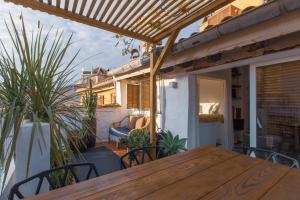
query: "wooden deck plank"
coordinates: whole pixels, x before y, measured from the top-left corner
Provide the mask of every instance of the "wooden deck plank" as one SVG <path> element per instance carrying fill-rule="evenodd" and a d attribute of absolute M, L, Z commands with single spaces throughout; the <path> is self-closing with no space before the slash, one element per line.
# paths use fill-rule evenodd
<path fill-rule="evenodd" d="M 237 200 L 241 199 L 246 200 L 255 200 L 260 198 L 267 191 L 275 185 L 290 169 L 284 166 L 275 165 L 268 162 L 264 162 L 260 165 L 258 165 L 244 173 L 238 177 L 231 181 L 225 184 L 213 192 L 201 199 L 202 200 Z M 299 191 L 299 184 L 298 189 Z"/>
<path fill-rule="evenodd" d="M 287 174 L 286 176 L 285 176 L 260 199 L 263 200 L 283 200 L 281 199 L 290 200 L 299 200 L 300 198 L 300 175 L 299 170 L 293 169 L 291 169 Z"/>
<path fill-rule="evenodd" d="M 149 176 L 146 176 L 139 179 L 136 179 L 125 184 L 119 185 L 106 190 L 99 191 L 98 193 L 94 193 L 88 196 L 84 196 L 84 199 L 88 200 L 105 199 L 116 199 L 120 200 L 125 199 L 137 199 L 156 191 L 171 184 L 181 180 L 205 170 L 209 168 L 232 158 L 239 155 L 230 152 L 222 151 L 217 151 L 199 158 L 182 163 L 158 172 Z"/>
<path fill-rule="evenodd" d="M 230 159 L 219 165 L 212 167 L 208 170 L 195 174 L 185 179 L 179 181 L 174 184 L 170 185 L 144 197 L 143 199 L 158 199 L 162 200 L 177 199 L 198 199 L 206 195 L 235 177 L 243 173 L 252 167 L 256 166 L 262 162 L 262 160 L 254 159 L 240 155 L 240 156 Z"/>
<path fill-rule="evenodd" d="M 149 175 L 158 171 L 163 170 L 172 166 L 178 164 L 191 160 L 196 159 L 202 156 L 218 151 L 222 151 L 221 149 L 210 146 L 196 149 L 186 152 L 182 153 L 162 159 L 157 160 L 154 162 L 150 162 L 143 165 L 134 167 L 129 169 L 120 171 L 93 179 L 73 185 L 58 189 L 53 192 L 46 193 L 30 198 L 31 200 L 38 199 L 50 200 L 55 199 L 62 199 L 66 200 L 70 199 L 75 199 L 79 196 L 88 193 L 96 192 L 99 190 L 105 189 L 109 187 L 113 187 L 141 177 Z"/>

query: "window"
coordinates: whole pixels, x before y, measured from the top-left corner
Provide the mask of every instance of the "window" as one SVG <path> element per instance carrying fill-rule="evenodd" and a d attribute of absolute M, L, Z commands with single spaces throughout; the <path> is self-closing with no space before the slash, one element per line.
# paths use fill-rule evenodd
<path fill-rule="evenodd" d="M 132 108 L 139 109 L 140 101 L 139 95 L 140 93 L 139 91 L 140 87 L 139 85 L 129 84 L 127 84 L 127 108 L 130 109 Z"/>
<path fill-rule="evenodd" d="M 199 112 L 200 122 L 206 123 L 209 122 L 224 122 L 224 116 L 223 118 L 224 109 L 224 105 L 225 99 L 224 95 L 225 87 L 225 81 L 220 79 L 204 78 L 203 79 L 202 77 L 198 79 L 198 83 L 199 105 Z"/>
<path fill-rule="evenodd" d="M 148 81 L 143 81 L 141 85 L 141 90 L 142 110 L 149 110 L 150 108 L 150 82 Z"/>
<path fill-rule="evenodd" d="M 97 104 L 101 105 L 104 105 L 104 95 L 100 95 L 99 98 L 99 103 Z"/>
<path fill-rule="evenodd" d="M 116 94 L 115 93 L 111 93 L 111 104 L 116 104 Z"/>

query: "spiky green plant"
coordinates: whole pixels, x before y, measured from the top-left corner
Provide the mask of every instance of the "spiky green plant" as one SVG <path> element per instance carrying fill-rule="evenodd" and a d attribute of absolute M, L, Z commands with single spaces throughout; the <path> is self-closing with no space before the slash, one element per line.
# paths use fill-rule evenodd
<path fill-rule="evenodd" d="M 84 108 L 86 109 L 86 118 L 89 120 L 91 120 L 95 118 L 95 116 L 97 105 L 97 95 L 94 93 L 93 88 L 92 81 L 90 78 L 88 81 L 88 85 L 89 85 L 88 89 L 85 93 L 85 95 L 83 101 Z"/>
<path fill-rule="evenodd" d="M 162 139 L 161 139 L 159 143 L 159 147 L 162 148 L 164 155 L 168 156 L 176 154 L 180 152 L 181 151 L 185 151 L 186 149 L 185 147 L 187 139 L 185 138 L 179 138 L 179 134 L 174 137 L 172 133 L 168 130 L 169 131 L 165 131 L 161 134 L 160 135 Z"/>
<path fill-rule="evenodd" d="M 36 32 L 29 35 L 26 30 L 23 17 L 21 21 L 21 31 L 19 32 L 14 20 L 10 16 L 11 25 L 5 24 L 13 46 L 13 50 L 8 50 L 5 44 L 1 40 L 0 65 L 0 84 L 1 132 L 0 145 L 1 155 L 1 161 L 4 171 L 4 182 L 5 182 L 10 164 L 16 151 L 16 143 L 20 128 L 25 119 L 33 123 L 29 152 L 24 152 L 24 156 L 27 156 L 27 173 L 29 167 L 31 156 L 33 138 L 36 129 L 41 130 L 41 123 L 46 122 L 50 124 L 51 154 L 51 163 L 53 166 L 64 165 L 74 155 L 69 146 L 69 142 L 76 146 L 76 143 L 71 139 L 75 129 L 81 130 L 81 111 L 75 108 L 68 106 L 77 99 L 76 94 L 72 94 L 70 85 L 74 79 L 73 71 L 75 58 L 78 54 L 78 52 L 68 61 L 65 56 L 72 44 L 72 35 L 65 39 L 62 32 L 55 31 L 55 39 L 51 40 L 50 35 L 53 31 L 44 32 L 42 27 Z M 44 141 L 43 133 L 38 131 L 42 136 Z M 8 144 L 7 149 L 3 147 Z"/>

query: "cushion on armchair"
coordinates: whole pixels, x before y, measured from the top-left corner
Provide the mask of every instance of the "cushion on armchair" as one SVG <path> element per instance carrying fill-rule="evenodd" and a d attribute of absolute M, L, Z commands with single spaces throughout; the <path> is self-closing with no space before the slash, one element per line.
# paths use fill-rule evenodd
<path fill-rule="evenodd" d="M 143 116 L 138 116 L 130 115 L 128 119 L 128 129 L 131 130 L 135 128 L 136 127 L 136 123 L 138 119 L 142 117 Z"/>
<path fill-rule="evenodd" d="M 139 118 L 136 122 L 135 127 L 135 129 L 139 129 L 143 128 L 145 121 L 145 117 L 143 117 Z"/>
<path fill-rule="evenodd" d="M 126 137 L 128 135 L 129 131 L 129 129 L 125 127 L 113 127 L 109 129 L 109 131 L 110 135 L 111 135 L 115 136 L 119 138 Z"/>

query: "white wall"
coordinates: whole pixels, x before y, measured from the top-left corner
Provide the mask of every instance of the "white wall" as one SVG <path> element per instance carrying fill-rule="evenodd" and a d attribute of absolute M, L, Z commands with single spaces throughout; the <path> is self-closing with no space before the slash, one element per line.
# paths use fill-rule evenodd
<path fill-rule="evenodd" d="M 188 76 L 179 76 L 174 78 L 161 80 L 159 84 L 160 85 L 159 92 L 158 109 L 160 114 L 159 119 L 159 127 L 164 130 L 170 130 L 173 134 L 178 135 L 182 138 L 188 138 L 187 148 L 193 148 L 191 135 L 197 128 L 196 119 L 195 115 L 197 115 L 198 111 L 197 106 L 199 105 L 194 101 L 197 99 L 195 95 L 197 94 L 195 86 L 196 84 L 196 79 L 194 75 Z M 177 88 L 170 87 L 170 82 L 177 82 Z"/>

